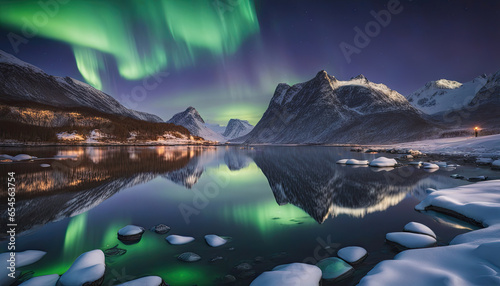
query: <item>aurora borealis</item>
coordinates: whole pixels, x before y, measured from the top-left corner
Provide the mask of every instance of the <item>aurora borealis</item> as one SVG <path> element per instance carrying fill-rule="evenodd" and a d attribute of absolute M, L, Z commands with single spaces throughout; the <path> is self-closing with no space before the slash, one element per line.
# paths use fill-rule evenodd
<path fill-rule="evenodd" d="M 381 82 L 404 94 L 414 91 L 428 81 L 443 78 L 461 81 L 467 81 L 482 73 L 491 73 L 499 69 L 500 31 L 500 2 L 493 1 L 399 1 L 402 12 L 392 16 L 390 23 L 379 32 L 359 54 L 353 54 L 351 62 L 347 62 L 338 45 L 343 42 L 352 43 L 356 27 L 362 28 L 373 19 L 372 13 L 387 9 L 388 1 L 305 1 L 213 0 L 111 1 L 44 0 L 40 1 L 0 1 L 0 49 L 41 68 L 49 74 L 74 77 L 108 93 L 129 107 L 156 114 L 167 120 L 174 114 L 190 106 L 196 107 L 207 122 L 225 124 L 231 118 L 247 119 L 255 125 L 266 108 L 277 84 L 281 82 L 292 84 L 310 79 L 322 68 L 343 81 L 362 73 L 373 82 Z M 167 74 L 143 95 L 132 103 L 126 101 L 137 86 L 144 86 L 160 73 Z"/>

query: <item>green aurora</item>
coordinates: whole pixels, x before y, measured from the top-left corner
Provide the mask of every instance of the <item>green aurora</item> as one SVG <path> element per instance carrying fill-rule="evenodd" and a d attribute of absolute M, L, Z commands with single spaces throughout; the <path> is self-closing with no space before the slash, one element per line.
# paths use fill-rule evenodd
<path fill-rule="evenodd" d="M 259 31 L 259 26 L 252 0 L 241 0 L 237 2 L 223 2 L 207 0 L 186 1 L 178 0 L 146 1 L 94 1 L 91 6 L 85 1 L 23 1 L 14 1 L 3 3 L 0 12 L 0 23 L 16 29 L 25 36 L 29 33 L 70 44 L 73 49 L 77 66 L 81 74 L 87 82 L 99 89 L 103 88 L 101 73 L 109 69 L 109 65 L 116 63 L 116 67 L 123 78 L 130 80 L 141 79 L 168 68 L 178 70 L 194 65 L 199 58 L 208 56 L 221 57 L 234 53 L 247 37 Z"/>

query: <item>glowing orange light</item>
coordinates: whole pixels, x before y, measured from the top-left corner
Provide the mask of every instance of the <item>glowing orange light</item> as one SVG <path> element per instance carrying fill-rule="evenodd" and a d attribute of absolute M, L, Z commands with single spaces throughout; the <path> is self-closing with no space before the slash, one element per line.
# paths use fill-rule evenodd
<path fill-rule="evenodd" d="M 477 130 L 480 128 L 478 127 L 473 128 L 476 130 Z"/>

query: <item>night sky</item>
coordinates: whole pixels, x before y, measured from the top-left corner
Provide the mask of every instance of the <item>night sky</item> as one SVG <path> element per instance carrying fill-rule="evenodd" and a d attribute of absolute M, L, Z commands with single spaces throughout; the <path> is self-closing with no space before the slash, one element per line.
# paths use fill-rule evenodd
<path fill-rule="evenodd" d="M 156 114 L 167 120 L 174 114 L 194 105 L 207 122 L 225 125 L 230 118 L 246 119 L 255 125 L 265 110 L 277 84 L 281 82 L 292 84 L 308 80 L 323 69 L 339 79 L 346 80 L 362 73 L 371 81 L 385 84 L 405 95 L 417 89 L 429 81 L 443 78 L 465 82 L 484 73 L 489 74 L 500 69 L 500 1 L 441 1 L 437 0 L 365 1 L 218 0 L 198 1 L 176 0 L 152 1 L 108 1 L 43 0 L 39 1 L 0 1 L 0 49 L 41 68 L 49 74 L 72 77 L 86 82 L 108 93 L 128 107 Z M 356 27 L 372 36 L 355 41 Z M 385 20 L 384 25 L 375 24 L 374 12 Z M 347 58 L 340 45 L 351 47 L 350 54 Z"/>

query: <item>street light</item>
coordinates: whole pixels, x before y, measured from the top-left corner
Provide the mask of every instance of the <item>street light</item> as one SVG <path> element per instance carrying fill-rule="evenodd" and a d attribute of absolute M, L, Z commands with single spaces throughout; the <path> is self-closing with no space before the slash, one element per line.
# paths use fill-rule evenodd
<path fill-rule="evenodd" d="M 474 129 L 475 133 L 475 137 L 479 137 L 478 136 L 479 127 L 476 126 Z"/>

